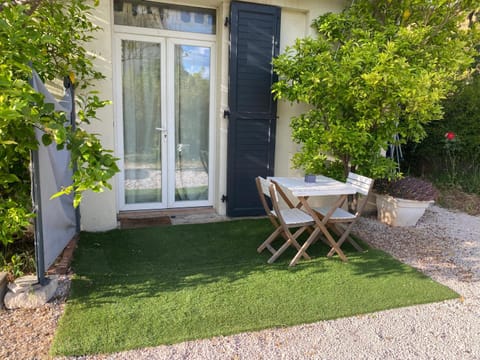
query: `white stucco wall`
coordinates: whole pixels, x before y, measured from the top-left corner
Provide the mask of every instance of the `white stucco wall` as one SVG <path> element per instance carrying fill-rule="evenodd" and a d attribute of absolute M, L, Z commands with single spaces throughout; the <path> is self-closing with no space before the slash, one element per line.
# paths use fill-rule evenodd
<path fill-rule="evenodd" d="M 223 26 L 224 18 L 229 15 L 230 1 L 214 0 L 174 1 L 177 4 L 211 7 L 217 9 L 217 67 L 215 137 L 215 184 L 214 207 L 219 214 L 225 214 L 226 210 L 225 204 L 220 201 L 221 195 L 226 193 L 227 153 L 227 141 L 228 121 L 223 118 L 223 111 L 228 108 L 228 45 L 229 36 L 228 29 Z M 279 0 L 253 1 L 245 0 L 249 2 L 278 6 L 282 8 L 281 31 L 281 52 L 288 45 L 293 44 L 295 39 L 312 33 L 310 26 L 312 20 L 321 14 L 330 11 L 334 12 L 341 11 L 345 4 L 343 0 L 330 1 L 326 0 Z M 98 56 L 94 63 L 107 78 L 97 83 L 96 88 L 100 93 L 100 98 L 114 100 L 113 75 L 112 65 L 115 54 L 112 54 L 112 38 L 113 28 L 112 11 L 113 1 L 101 1 L 93 16 L 93 21 L 104 29 L 95 34 L 96 40 L 88 45 L 89 49 Z M 117 227 L 117 183 L 115 178 L 112 182 L 113 189 L 100 194 L 88 193 L 81 205 L 82 223 L 82 229 L 90 231 L 100 231 Z M 291 169 L 290 161 L 291 157 L 297 150 L 297 146 L 291 142 L 289 123 L 291 117 L 304 111 L 304 107 L 298 104 L 292 105 L 280 101 L 278 105 L 278 116 L 276 142 L 275 175 L 280 176 L 294 175 L 295 171 Z M 105 148 L 115 150 L 115 130 L 114 107 L 111 104 L 97 113 L 101 121 L 95 121 L 87 128 L 100 135 Z"/>
<path fill-rule="evenodd" d="M 94 62 L 96 68 L 104 74 L 106 78 L 97 82 L 95 90 L 99 91 L 99 98 L 104 99 L 113 100 L 112 48 L 111 9 L 113 1 L 100 1 L 100 5 L 97 7 L 92 20 L 95 24 L 99 25 L 102 29 L 94 34 L 95 40 L 89 44 L 88 49 L 97 56 Z M 106 190 L 102 193 L 94 193 L 90 192 L 86 194 L 81 204 L 81 217 L 82 229 L 90 231 L 100 231 L 114 228 L 117 226 L 116 185 L 115 178 L 110 181 L 114 189 L 110 190 Z M 115 137 L 113 105 L 109 105 L 104 108 L 99 110 L 97 114 L 99 120 L 92 120 L 91 124 L 84 127 L 94 133 L 99 134 L 104 148 L 111 150 L 115 150 Z"/>

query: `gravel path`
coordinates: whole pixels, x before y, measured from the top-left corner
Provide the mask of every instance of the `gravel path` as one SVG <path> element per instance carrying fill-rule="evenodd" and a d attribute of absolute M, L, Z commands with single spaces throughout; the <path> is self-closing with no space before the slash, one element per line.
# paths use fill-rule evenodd
<path fill-rule="evenodd" d="M 450 287 L 462 295 L 462 299 L 384 311 L 365 315 L 286 328 L 272 329 L 256 332 L 182 343 L 101 356 L 80 357 L 76 359 L 380 359 L 480 359 L 480 218 L 453 212 L 434 206 L 427 212 L 416 227 L 406 228 L 390 228 L 372 219 L 363 218 L 356 227 L 355 232 L 376 247 L 387 251 L 400 260 L 419 269 L 437 281 Z M 6 353 L 2 351 L 3 342 L 2 326 L 0 322 L 0 358 Z M 0 321 L 4 320 L 0 312 Z"/>
<path fill-rule="evenodd" d="M 48 358 L 47 356 L 55 331 L 59 319 L 63 313 L 65 305 L 65 300 L 68 294 L 70 286 L 70 281 L 68 276 L 59 276 L 59 285 L 56 293 L 51 301 L 41 308 L 35 309 L 2 310 L 0 307 L 0 359 L 17 359 L 21 360 L 32 359 L 43 359 Z"/>

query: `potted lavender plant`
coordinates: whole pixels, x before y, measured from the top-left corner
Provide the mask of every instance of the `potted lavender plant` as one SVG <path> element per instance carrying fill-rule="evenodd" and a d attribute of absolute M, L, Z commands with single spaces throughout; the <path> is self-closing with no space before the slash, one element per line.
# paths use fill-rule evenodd
<path fill-rule="evenodd" d="M 438 191 L 429 181 L 409 176 L 400 179 L 391 181 L 385 180 L 375 180 L 374 190 L 377 194 L 376 199 L 378 219 L 382 222 L 392 226 L 414 226 L 418 221 L 425 211 L 438 197 Z"/>

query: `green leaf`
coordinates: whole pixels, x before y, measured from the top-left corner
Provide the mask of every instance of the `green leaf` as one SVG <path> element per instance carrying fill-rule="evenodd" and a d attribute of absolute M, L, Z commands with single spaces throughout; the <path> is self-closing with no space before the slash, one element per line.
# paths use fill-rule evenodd
<path fill-rule="evenodd" d="M 53 141 L 51 135 L 46 133 L 42 135 L 42 143 L 46 146 L 50 145 L 52 142 Z"/>

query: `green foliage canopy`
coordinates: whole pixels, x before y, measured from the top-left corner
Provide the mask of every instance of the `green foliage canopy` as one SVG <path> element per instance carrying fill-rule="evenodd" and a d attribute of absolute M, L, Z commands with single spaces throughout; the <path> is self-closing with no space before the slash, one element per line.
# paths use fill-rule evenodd
<path fill-rule="evenodd" d="M 279 76 L 279 81 L 272 87 L 276 98 L 296 102 L 303 102 L 312 106 L 309 111 L 291 120 L 293 141 L 303 145 L 302 151 L 294 155 L 293 166 L 306 169 L 315 168 L 334 176 L 343 177 L 350 169 L 374 178 L 395 177 L 396 162 L 381 155 L 381 151 L 394 141 L 394 135 L 399 134 L 399 142 L 420 141 L 426 134 L 424 128 L 425 124 L 443 118 L 442 102 L 455 88 L 455 81 L 467 76 L 477 53 L 475 46 L 479 44 L 479 24 L 471 19 L 468 24 L 468 14 L 474 10 L 476 2 L 468 0 L 464 1 L 440 0 L 435 2 L 424 0 L 358 0 L 340 14 L 329 13 L 318 18 L 312 23 L 319 36 L 300 39 L 274 61 L 275 70 Z M 326 154 L 335 158 L 332 162 Z"/>
<path fill-rule="evenodd" d="M 71 150 L 72 164 L 77 163 L 72 186 L 59 190 L 57 196 L 75 191 L 74 202 L 77 207 L 85 190 L 101 191 L 112 186 L 107 181 L 119 170 L 110 151 L 103 148 L 98 137 L 85 131 L 81 126 L 96 118 L 96 111 L 108 103 L 99 99 L 95 92 L 90 90 L 94 81 L 104 78 L 102 74 L 94 69 L 92 59 L 83 46 L 93 39 L 93 35 L 98 29 L 89 19 L 91 9 L 99 3 L 86 0 L 47 0 L 23 4 L 3 2 L 0 8 L 0 224 L 0 242 L 6 246 L 25 228 L 32 216 L 31 209 L 29 164 L 30 152 L 38 147 L 34 132 L 35 127 L 42 129 L 45 133 L 42 140 L 45 145 L 55 142 L 58 149 L 65 148 Z M 65 126 L 66 120 L 65 114 L 54 112 L 53 105 L 44 103 L 43 96 L 35 92 L 29 84 L 32 72 L 29 63 L 45 81 L 52 81 L 71 74 L 75 75 L 75 88 L 81 93 L 77 117 L 77 127 Z"/>

